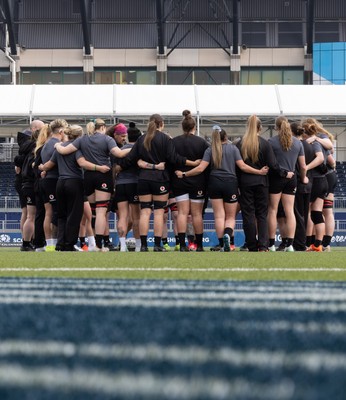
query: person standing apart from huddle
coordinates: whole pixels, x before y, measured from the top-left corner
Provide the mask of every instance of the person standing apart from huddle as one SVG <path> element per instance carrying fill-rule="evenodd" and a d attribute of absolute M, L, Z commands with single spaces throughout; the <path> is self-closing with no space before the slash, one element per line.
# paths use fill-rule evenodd
<path fill-rule="evenodd" d="M 163 252 L 167 250 L 161 244 L 163 228 L 163 219 L 164 209 L 168 200 L 170 185 L 170 178 L 168 169 L 159 170 L 155 167 L 161 163 L 177 164 L 182 166 L 187 165 L 198 165 L 199 161 L 191 161 L 181 156 L 176 152 L 173 141 L 167 134 L 163 132 L 164 126 L 164 121 L 161 115 L 157 114 L 153 114 L 150 118 L 148 123 L 147 132 L 137 140 L 127 158 L 120 164 L 123 169 L 125 169 L 139 161 L 142 163 L 139 174 L 138 187 L 138 193 L 141 206 L 139 227 L 141 242 L 141 252 L 148 252 L 147 238 L 152 207 L 154 211 L 154 252 Z"/>
<path fill-rule="evenodd" d="M 180 246 L 180 251 L 188 251 L 186 244 L 186 238 L 187 222 L 189 214 L 191 214 L 197 246 L 196 251 L 203 251 L 203 209 L 206 193 L 206 180 L 205 173 L 203 173 L 184 179 L 179 179 L 176 175 L 172 176 L 172 187 L 176 202 L 178 211 L 177 222 L 178 234 Z M 203 138 L 195 135 L 196 131 L 196 122 L 189 110 L 184 110 L 182 124 L 183 134 L 172 139 L 173 140 L 177 153 L 191 160 L 195 160 L 202 159 L 205 151 L 209 146 L 208 142 Z M 192 168 L 186 166 L 181 170 L 186 172 Z M 180 167 L 174 166 L 174 170 Z"/>
<path fill-rule="evenodd" d="M 279 134 L 271 138 L 268 141 L 272 147 L 280 168 L 286 172 L 286 177 L 279 177 L 271 173 L 269 177 L 270 182 L 269 191 L 268 227 L 269 229 L 269 251 L 275 251 L 275 237 L 277 225 L 277 213 L 279 203 L 281 199 L 284 210 L 286 221 L 286 229 L 287 239 L 285 251 L 291 252 L 294 251 L 293 244 L 296 226 L 296 222 L 294 212 L 294 203 L 297 184 L 297 178 L 294 172 L 298 161 L 300 173 L 300 178 L 302 183 L 308 183 L 308 179 L 306 176 L 306 167 L 304 149 L 302 143 L 296 138 L 292 136 L 290 125 L 286 117 L 280 116 L 275 120 L 275 128 Z"/>
<path fill-rule="evenodd" d="M 125 157 L 130 150 L 121 151 L 117 146 L 115 140 L 105 134 L 106 130 L 106 123 L 101 119 L 96 119 L 95 124 L 95 130 L 93 135 L 85 135 L 78 138 L 72 143 L 69 143 L 66 147 L 59 144 L 55 145 L 59 154 L 66 155 L 81 149 L 81 151 L 86 160 L 94 164 L 94 170 L 90 171 L 85 171 L 84 180 L 85 193 L 90 204 L 95 204 L 96 211 L 95 230 L 95 236 L 96 246 L 92 251 L 109 251 L 109 248 L 103 246 L 105 230 L 108 223 L 107 216 L 107 211 L 111 194 L 113 191 L 113 184 L 112 171 L 104 173 L 97 170 L 97 165 L 106 165 L 110 167 L 110 153 L 120 158 Z"/>
<path fill-rule="evenodd" d="M 244 163 L 237 147 L 228 141 L 227 133 L 218 126 L 214 126 L 211 147 L 207 148 L 200 164 L 191 170 L 185 172 L 178 170 L 175 172 L 178 178 L 185 179 L 200 174 L 210 165 L 210 172 L 208 184 L 208 193 L 211 200 L 215 221 L 215 226 L 216 232 L 219 242 L 219 248 L 215 250 L 230 252 L 230 238 L 234 230 L 238 199 L 238 184 L 236 172 L 236 166 L 240 168 L 243 172 L 259 175 L 266 175 L 269 168 L 265 166 L 259 170 L 252 167 Z"/>

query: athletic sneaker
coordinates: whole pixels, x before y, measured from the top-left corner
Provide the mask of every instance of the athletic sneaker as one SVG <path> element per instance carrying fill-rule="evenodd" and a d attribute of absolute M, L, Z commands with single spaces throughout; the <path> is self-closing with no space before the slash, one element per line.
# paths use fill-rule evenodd
<path fill-rule="evenodd" d="M 196 251 L 197 252 L 204 252 L 204 250 L 203 246 L 197 246 Z"/>
<path fill-rule="evenodd" d="M 24 251 L 27 252 L 31 251 L 35 251 L 35 249 L 31 246 L 21 246 L 20 249 L 20 251 Z"/>
<path fill-rule="evenodd" d="M 275 245 L 271 245 L 273 246 L 268 247 L 269 252 L 275 252 L 276 250 L 276 249 Z"/>
<path fill-rule="evenodd" d="M 231 252 L 236 250 L 236 248 L 234 244 L 231 244 L 230 246 L 230 250 Z"/>
<path fill-rule="evenodd" d="M 147 246 L 143 246 L 143 244 L 140 248 L 140 252 L 148 252 L 149 251 Z"/>
<path fill-rule="evenodd" d="M 127 247 L 125 246 L 124 248 L 120 248 L 120 252 L 128 252 L 129 251 Z"/>
<path fill-rule="evenodd" d="M 189 243 L 188 246 L 188 250 L 191 251 L 196 251 L 197 247 L 198 246 L 194 243 Z"/>
<path fill-rule="evenodd" d="M 114 243 L 109 242 L 103 246 L 106 248 L 108 248 L 108 251 L 119 251 L 119 249 L 115 248 L 117 247 L 112 244 Z"/>
<path fill-rule="evenodd" d="M 294 249 L 292 245 L 291 245 L 287 247 L 285 247 L 284 251 L 287 252 L 294 252 Z"/>
<path fill-rule="evenodd" d="M 210 251 L 221 252 L 225 251 L 224 250 L 222 246 L 218 245 L 215 246 L 210 248 Z"/>
<path fill-rule="evenodd" d="M 329 245 L 325 247 L 323 246 L 322 250 L 323 248 L 323 251 L 327 252 L 331 252 L 331 246 Z"/>
<path fill-rule="evenodd" d="M 88 251 L 89 249 L 88 250 L 88 246 L 89 245 L 85 244 L 81 247 L 82 251 Z"/>
<path fill-rule="evenodd" d="M 180 244 L 176 244 L 178 245 L 175 245 L 174 251 L 180 251 Z"/>
<path fill-rule="evenodd" d="M 166 247 L 160 246 L 156 246 L 155 244 L 153 251 L 156 252 L 166 252 L 168 251 L 164 248 Z"/>
<path fill-rule="evenodd" d="M 170 251 L 170 247 L 168 243 L 166 243 L 162 246 L 167 250 L 165 251 Z"/>
<path fill-rule="evenodd" d="M 248 251 L 248 248 L 245 242 L 244 245 L 239 248 L 239 251 Z"/>
<path fill-rule="evenodd" d="M 51 252 L 55 251 L 55 245 L 50 245 L 45 247 L 46 252 Z"/>
<path fill-rule="evenodd" d="M 45 247 L 39 247 L 35 249 L 35 252 L 45 252 L 45 250 L 46 252 Z"/>
<path fill-rule="evenodd" d="M 316 247 L 316 245 L 315 247 L 313 243 L 310 247 L 310 251 L 317 252 L 321 252 L 323 251 L 322 246 L 322 245 Z"/>
<path fill-rule="evenodd" d="M 229 234 L 225 233 L 227 234 L 224 234 L 223 238 L 224 246 L 224 252 L 229 252 L 231 251 L 230 246 L 230 238 Z"/>
<path fill-rule="evenodd" d="M 180 246 L 180 247 L 179 251 L 182 252 L 189 252 L 189 251 L 188 247 L 184 246 Z"/>
<path fill-rule="evenodd" d="M 76 245 L 73 246 L 76 251 L 83 252 L 82 248 L 81 248 Z"/>

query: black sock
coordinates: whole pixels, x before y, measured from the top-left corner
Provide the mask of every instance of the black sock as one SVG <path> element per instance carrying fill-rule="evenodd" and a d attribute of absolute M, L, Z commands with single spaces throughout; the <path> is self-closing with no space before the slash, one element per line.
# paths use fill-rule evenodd
<path fill-rule="evenodd" d="M 164 245 L 168 243 L 167 238 L 162 238 L 162 244 Z"/>
<path fill-rule="evenodd" d="M 186 237 L 185 233 L 178 233 L 179 241 L 181 247 L 186 247 L 186 242 L 185 235 Z"/>
<path fill-rule="evenodd" d="M 227 226 L 224 230 L 224 234 L 228 234 L 230 238 L 232 238 L 233 232 L 232 228 L 228 227 Z"/>
<path fill-rule="evenodd" d="M 24 239 L 22 243 L 23 247 L 29 247 L 30 245 L 30 241 L 24 241 Z"/>
<path fill-rule="evenodd" d="M 269 239 L 269 247 L 273 246 L 274 244 L 275 246 L 275 239 Z"/>
<path fill-rule="evenodd" d="M 309 247 L 310 247 L 313 242 L 312 241 L 312 236 L 306 236 L 306 246 Z"/>
<path fill-rule="evenodd" d="M 179 235 L 176 235 L 175 238 L 175 244 L 177 245 L 181 244 L 180 243 Z"/>
<path fill-rule="evenodd" d="M 283 246 L 287 247 L 290 245 L 287 244 L 288 238 L 284 237 L 286 238 L 282 238 L 282 242 Z"/>
<path fill-rule="evenodd" d="M 220 247 L 223 247 L 224 246 L 224 242 L 223 237 L 222 238 L 218 238 L 219 243 Z"/>
<path fill-rule="evenodd" d="M 188 243 L 191 244 L 189 243 L 194 243 L 194 235 L 187 235 Z"/>
<path fill-rule="evenodd" d="M 324 235 L 322 243 L 323 247 L 325 247 L 329 246 L 331 242 L 332 236 L 326 235 Z"/>
<path fill-rule="evenodd" d="M 160 247 L 161 245 L 161 237 L 157 236 L 154 236 L 154 245 Z"/>
<path fill-rule="evenodd" d="M 99 248 L 102 248 L 102 245 L 103 235 L 100 235 L 96 234 L 95 237 L 96 246 Z"/>
<path fill-rule="evenodd" d="M 82 247 L 86 244 L 85 237 L 81 237 L 79 238 L 80 242 L 80 247 Z"/>
<path fill-rule="evenodd" d="M 322 243 L 322 241 L 320 240 L 315 239 L 314 244 L 315 247 L 319 247 Z"/>
<path fill-rule="evenodd" d="M 288 247 L 292 245 L 293 245 L 293 240 L 295 239 L 291 238 L 286 238 L 286 247 Z"/>
<path fill-rule="evenodd" d="M 140 236 L 141 242 L 141 246 L 147 247 L 147 237 L 146 235 L 142 235 Z"/>
<path fill-rule="evenodd" d="M 203 245 L 203 233 L 201 234 L 195 234 L 197 247 L 202 247 Z"/>
<path fill-rule="evenodd" d="M 109 235 L 104 235 L 103 237 L 104 245 L 108 245 L 110 243 L 110 239 Z"/>

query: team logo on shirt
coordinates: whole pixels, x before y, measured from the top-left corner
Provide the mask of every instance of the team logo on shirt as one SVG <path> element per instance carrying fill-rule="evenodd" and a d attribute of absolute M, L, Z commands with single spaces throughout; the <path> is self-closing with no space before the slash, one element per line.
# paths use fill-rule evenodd
<path fill-rule="evenodd" d="M 166 191 L 166 190 L 165 186 L 161 186 L 160 188 L 160 192 L 162 192 Z"/>
<path fill-rule="evenodd" d="M 103 189 L 107 189 L 107 183 L 102 183 L 101 188 Z"/>

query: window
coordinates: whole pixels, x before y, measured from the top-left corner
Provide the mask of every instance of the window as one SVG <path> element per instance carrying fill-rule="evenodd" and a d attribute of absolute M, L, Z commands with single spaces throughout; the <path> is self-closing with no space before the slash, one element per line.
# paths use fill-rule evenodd
<path fill-rule="evenodd" d="M 83 71 L 81 70 L 43 69 L 41 70 L 36 69 L 28 70 L 30 69 L 23 69 L 21 72 L 21 84 L 83 84 Z"/>
<path fill-rule="evenodd" d="M 337 42 L 340 40 L 339 33 L 339 24 L 336 20 L 335 22 L 316 22 L 315 25 L 315 42 L 323 43 L 330 42 Z"/>
<path fill-rule="evenodd" d="M 248 47 L 266 47 L 267 43 L 266 42 L 266 23 L 247 22 L 243 22 L 241 26 L 242 26 L 242 43 Z"/>
<path fill-rule="evenodd" d="M 283 22 L 278 24 L 278 44 L 283 47 L 287 46 L 287 47 L 291 46 L 300 47 L 303 45 L 303 41 L 302 24 L 299 22 Z"/>
<path fill-rule="evenodd" d="M 94 75 L 94 82 L 97 84 L 156 84 L 156 70 L 152 70 L 142 69 L 139 70 L 135 69 L 129 69 L 127 70 L 95 70 Z"/>
<path fill-rule="evenodd" d="M 278 84 L 304 84 L 304 73 L 303 69 L 272 69 L 268 68 L 264 69 L 252 68 L 243 68 L 241 71 L 241 85 Z"/>
<path fill-rule="evenodd" d="M 191 69 L 193 68 L 179 69 L 169 68 L 167 72 L 167 78 L 168 84 L 194 84 L 203 85 L 230 84 L 230 72 L 229 68 L 216 69 L 214 68 L 201 68 Z"/>
<path fill-rule="evenodd" d="M 11 77 L 11 72 L 7 70 L 1 71 L 0 69 L 0 84 L 11 84 L 12 76 Z"/>

